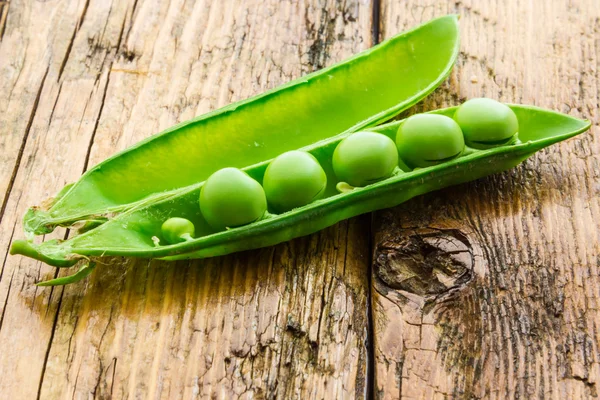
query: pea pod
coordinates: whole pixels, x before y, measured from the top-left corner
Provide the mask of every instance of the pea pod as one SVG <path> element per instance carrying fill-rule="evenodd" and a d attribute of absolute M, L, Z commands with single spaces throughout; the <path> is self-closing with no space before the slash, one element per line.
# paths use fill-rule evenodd
<path fill-rule="evenodd" d="M 334 150 L 344 136 L 331 138 L 303 148 L 317 159 L 328 175 L 324 198 L 285 213 L 272 215 L 247 225 L 216 233 L 202 217 L 197 201 L 203 182 L 175 191 L 171 196 L 149 205 L 141 205 L 122 214 L 94 229 L 63 242 L 51 241 L 36 245 L 23 241 L 15 241 L 10 252 L 24 254 L 57 266 L 76 263 L 79 258 L 110 255 L 162 258 L 170 260 L 216 256 L 275 244 L 315 232 L 344 219 L 375 210 L 394 206 L 423 193 L 475 179 L 512 168 L 542 148 L 584 132 L 590 127 L 590 122 L 555 112 L 529 106 L 509 105 L 518 118 L 520 141 L 488 149 L 468 149 L 460 156 L 436 165 L 412 170 L 405 167 L 403 171 L 379 182 L 340 193 L 335 190 L 336 181 L 331 162 Z M 172 245 L 161 239 L 161 224 L 167 219 L 176 215 L 190 220 L 196 227 L 196 238 Z M 402 120 L 369 129 L 394 140 Z M 268 161 L 243 168 L 252 177 L 261 183 Z M 430 112 L 434 114 L 452 117 L 458 107 L 453 107 Z"/>
<path fill-rule="evenodd" d="M 87 171 L 78 182 L 62 191 L 48 208 L 31 208 L 24 217 L 24 228 L 27 235 L 50 233 L 56 226 L 70 226 L 80 220 L 84 226 L 94 227 L 120 212 L 168 198 L 179 189 L 207 179 L 210 174 L 224 167 L 245 167 L 345 132 L 355 131 L 383 122 L 414 104 L 435 89 L 448 75 L 457 57 L 459 40 L 457 16 L 451 15 L 436 19 L 390 39 L 345 61 L 301 78 L 252 98 L 238 102 L 168 129 L 110 158 Z"/>

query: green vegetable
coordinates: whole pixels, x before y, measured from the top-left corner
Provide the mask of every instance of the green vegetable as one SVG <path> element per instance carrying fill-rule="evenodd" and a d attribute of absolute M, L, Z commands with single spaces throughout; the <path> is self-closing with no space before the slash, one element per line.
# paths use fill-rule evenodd
<path fill-rule="evenodd" d="M 411 168 L 432 166 L 457 157 L 463 152 L 465 145 L 463 135 L 459 126 L 452 118 L 443 115 L 429 114 L 420 114 L 409 117 L 404 123 L 399 125 L 396 142 L 401 159 Z"/>
<path fill-rule="evenodd" d="M 265 214 L 267 207 L 265 193 L 261 185 L 246 173 L 236 168 L 224 168 L 211 175 L 202 187 L 199 199 L 200 209 L 204 217 L 210 226 L 217 230 L 240 226 L 259 220 Z"/>
<path fill-rule="evenodd" d="M 244 226 L 215 233 L 201 216 L 197 201 L 203 182 L 180 190 L 161 200 L 124 212 L 95 229 L 61 242 L 53 240 L 38 244 L 15 240 L 10 253 L 24 254 L 53 265 L 64 266 L 75 263 L 80 258 L 113 255 L 162 258 L 171 260 L 208 257 L 272 245 L 315 232 L 346 218 L 383 208 L 391 207 L 423 193 L 475 179 L 512 168 L 542 148 L 589 130 L 590 122 L 535 107 L 511 105 L 519 121 L 521 143 L 498 146 L 490 149 L 473 151 L 438 165 L 406 171 L 365 187 L 342 193 L 336 193 L 334 186 L 328 185 L 323 199 L 278 215 L 274 215 Z M 158 236 L 165 216 L 175 212 L 196 225 L 196 238 L 168 246 L 154 246 L 152 236 Z M 330 182 L 335 182 L 331 160 L 334 150 L 343 138 L 335 137 L 306 148 L 322 165 Z M 371 129 L 395 141 L 399 126 L 405 121 L 398 121 Z M 246 172 L 255 179 L 261 181 L 268 163 L 264 162 L 244 168 Z M 428 113 L 452 117 L 458 108 L 453 107 Z"/>
<path fill-rule="evenodd" d="M 192 240 L 195 233 L 195 229 L 194 224 L 190 221 L 184 218 L 173 217 L 168 219 L 162 224 L 161 229 L 162 234 L 165 239 L 169 244 L 173 244 L 181 242 L 188 240 Z"/>
<path fill-rule="evenodd" d="M 451 15 L 439 18 L 390 39 L 349 59 L 249 99 L 238 102 L 167 129 L 89 169 L 74 185 L 61 194 L 49 208 L 31 208 L 25 216 L 24 227 L 27 234 L 44 234 L 52 231 L 57 225 L 68 226 L 80 220 L 99 220 L 99 216 L 111 218 L 120 213 L 168 198 L 181 189 L 205 180 L 214 172 L 225 167 L 244 167 L 269 160 L 287 151 L 295 150 L 346 132 L 354 132 L 385 121 L 414 104 L 431 92 L 448 76 L 458 54 L 458 16 Z"/>
<path fill-rule="evenodd" d="M 327 177 L 323 169 L 315 157 L 307 152 L 299 151 L 291 151 L 283 154 L 274 159 L 268 166 L 265 172 L 263 180 L 263 186 L 265 191 L 268 204 L 277 212 L 284 212 L 310 203 L 313 201 L 322 197 L 327 185 Z"/>
<path fill-rule="evenodd" d="M 96 266 L 96 263 L 92 262 L 88 262 L 83 264 L 76 273 L 68 276 L 52 279 L 36 283 L 36 286 L 60 286 L 77 282 L 83 279 L 92 273 Z"/>
<path fill-rule="evenodd" d="M 519 128 L 517 117 L 513 111 L 507 106 L 492 99 L 484 98 L 475 98 L 467 101 L 458 108 L 454 116 L 454 118 L 462 130 L 467 145 L 473 148 L 483 149 L 500 145 L 510 144 L 516 141 Z"/>
<path fill-rule="evenodd" d="M 394 143 L 389 137 L 375 132 L 369 132 L 365 131 L 355 133 L 342 140 L 335 149 L 333 156 L 333 167 L 335 174 L 339 181 L 344 182 L 355 187 L 362 187 L 376 182 L 391 176 L 398 164 L 398 152 Z"/>

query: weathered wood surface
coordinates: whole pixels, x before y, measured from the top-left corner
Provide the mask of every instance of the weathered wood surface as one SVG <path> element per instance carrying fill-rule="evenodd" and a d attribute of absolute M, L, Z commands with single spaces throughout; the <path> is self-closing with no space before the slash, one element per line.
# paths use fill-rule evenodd
<path fill-rule="evenodd" d="M 461 55 L 450 81 L 418 109 L 428 109 L 459 104 L 464 99 L 483 95 L 507 102 L 533 104 L 593 120 L 592 133 L 544 150 L 512 171 L 423 196 L 398 207 L 374 214 L 373 302 L 376 398 L 488 398 L 492 399 L 523 398 L 579 399 L 597 397 L 600 380 L 600 312 L 598 303 L 600 299 L 600 151 L 599 112 L 600 14 L 597 1 L 462 1 L 449 3 L 438 1 L 400 2 L 391 0 L 384 3 L 381 14 L 382 38 L 439 14 L 458 11 L 461 15 Z"/>
<path fill-rule="evenodd" d="M 600 13 L 594 0 L 518 2 L 414 0 L 196 1 L 32 1 L 0 1 L 0 188 L 3 197 L 0 225 L 0 250 L 4 257 L 0 277 L 0 397 L 14 398 L 264 398 L 352 398 L 373 394 L 378 398 L 596 398 L 600 367 L 598 321 L 600 230 L 598 110 L 600 82 L 598 78 Z M 113 258 L 87 280 L 65 288 L 35 288 L 34 281 L 56 275 L 56 270 L 25 258 L 5 256 L 12 238 L 21 236 L 20 220 L 26 208 L 53 194 L 89 166 L 163 128 L 332 63 L 372 45 L 372 32 L 384 38 L 427 19 L 450 12 L 461 13 L 462 54 L 451 79 L 417 110 L 456 104 L 465 98 L 484 95 L 512 102 L 535 104 L 594 120 L 592 133 L 544 151 L 513 171 L 425 196 L 383 213 L 355 218 L 314 235 L 271 248 L 208 260 L 172 264 Z M 372 304 L 373 333 L 367 327 Z"/>
<path fill-rule="evenodd" d="M 4 256 L 12 237 L 22 236 L 20 221 L 26 207 L 52 195 L 66 183 L 76 180 L 85 168 L 170 125 L 254 94 L 347 57 L 371 46 L 371 4 L 357 1 L 170 1 L 66 1 L 32 2 L 13 0 L 2 7 L 8 11 L 0 47 L 2 130 L 2 191 L 10 186 L 0 234 L 4 262 L 0 275 L 0 397 L 18 398 L 167 398 L 220 397 L 336 398 L 362 396 L 366 388 L 367 316 L 369 245 L 363 238 L 370 221 L 368 216 L 337 225 L 318 234 L 272 248 L 209 260 L 175 264 L 113 259 L 87 282 L 65 288 L 37 289 L 32 283 L 54 275 L 56 270 L 24 258 Z M 8 183 L 13 167 L 17 169 L 12 186 Z"/>

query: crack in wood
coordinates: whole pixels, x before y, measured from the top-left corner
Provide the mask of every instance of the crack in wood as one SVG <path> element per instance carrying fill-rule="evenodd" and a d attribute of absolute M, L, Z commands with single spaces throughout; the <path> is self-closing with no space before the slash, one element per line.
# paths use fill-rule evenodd
<path fill-rule="evenodd" d="M 14 274 L 14 269 L 13 272 L 9 281 L 9 283 L 5 300 L 3 305 L 2 312 L 0 315 L 0 331 L 1 331 L 3 324 L 4 319 L 7 309 L 9 299 L 13 280 Z"/>
<path fill-rule="evenodd" d="M 29 118 L 16 159 L 6 192 L 5 192 L 2 204 L 0 208 L 0 222 L 1 224 L 8 202 L 21 162 L 25 148 L 38 107 L 41 95 L 49 70 L 50 66 L 48 66 L 44 74 L 37 92 Z"/>
<path fill-rule="evenodd" d="M 39 400 L 41 397 L 43 383 L 51 349 L 53 343 L 53 339 L 56 332 L 57 325 L 59 317 L 59 313 L 64 293 L 64 290 L 61 290 L 59 298 L 57 304 L 57 306 L 53 321 L 50 335 L 46 349 L 40 375 L 39 380 L 36 399 Z"/>
<path fill-rule="evenodd" d="M 7 247 L 2 265 L 2 267 L 0 270 L 0 283 L 1 283 L 8 258 L 10 249 L 11 248 L 7 246 Z M 8 243 L 12 243 L 17 223 L 15 222 L 12 229 L 9 241 Z M 1 327 L 1 322 L 0 325 Z"/>
<path fill-rule="evenodd" d="M 449 250 L 443 227 L 432 237 L 407 235 L 407 248 L 388 246 L 381 266 L 368 262 L 369 276 L 365 281 L 359 254 L 367 247 L 368 259 L 382 242 L 378 232 L 359 248 L 356 229 L 335 230 L 259 252 L 171 267 L 157 262 L 144 265 L 116 259 L 84 290 L 72 290 L 66 295 L 51 292 L 48 306 L 33 308 L 33 318 L 53 318 L 51 331 L 44 326 L 39 337 L 52 333 L 45 356 L 38 395 L 80 394 L 145 396 L 151 390 L 164 396 L 230 394 L 262 397 L 317 393 L 373 398 L 414 395 L 415 386 L 443 397 L 513 396 L 596 395 L 597 370 L 596 294 L 598 262 L 593 255 L 596 225 L 594 134 L 538 155 L 517 170 L 428 196 L 412 231 L 451 219 L 473 228 L 468 240 L 478 243 L 476 251 Z M 510 17 L 526 3 L 510 8 L 498 2 L 497 19 L 485 21 L 491 10 L 483 1 L 473 10 L 472 1 L 411 3 L 374 0 L 366 10 L 349 1 L 261 3 L 261 10 L 211 3 L 209 26 L 188 2 L 176 11 L 177 5 L 152 8 L 147 2 L 135 0 L 122 22 L 115 18 L 117 3 L 106 18 L 94 22 L 103 33 L 91 40 L 90 49 L 78 49 L 79 37 L 65 30 L 62 46 L 71 41 L 66 54 L 52 57 L 63 81 L 74 59 L 89 50 L 101 68 L 95 87 L 100 110 L 89 123 L 94 125 L 91 139 L 82 145 L 83 171 L 110 146 L 121 146 L 142 136 L 123 126 L 140 122 L 143 109 L 166 111 L 145 127 L 155 127 L 226 100 L 252 94 L 247 82 L 256 90 L 299 75 L 289 67 L 299 57 L 301 73 L 321 67 L 377 38 L 384 33 L 456 8 L 465 32 L 485 32 L 468 46 L 474 54 L 462 54 L 449 81 L 409 113 L 462 102 L 467 96 L 492 95 L 507 101 L 529 100 L 543 106 L 563 108 L 574 115 L 587 111 L 596 126 L 598 43 L 592 42 L 595 19 L 564 11 L 574 25 L 588 20 L 580 40 L 562 27 L 543 31 L 534 47 L 521 43 L 510 48 L 524 65 L 513 64 L 501 42 L 489 42 L 488 26 L 496 24 L 494 36 L 527 38 L 534 24 L 510 24 Z M 24 295 L 35 270 L 10 265 L 0 280 L 13 299 Z M 538 73 L 548 61 L 539 50 L 569 54 L 571 58 L 551 61 L 570 86 L 561 89 L 553 75 Z M 4 335 L 15 326 L 7 297 L 0 322 Z M 39 111 L 70 92 L 64 86 L 56 98 L 38 97 Z M 555 24 L 551 14 L 562 1 L 538 11 L 548 25 Z M 286 328 L 286 315 L 297 315 L 298 338 Z M 77 22 L 81 33 L 88 30 L 96 3 L 90 2 L 87 23 Z M 162 60 L 151 40 L 179 61 Z M 275 49 L 261 44 L 261 36 L 280 39 Z M 174 97 L 171 103 L 152 108 L 158 96 Z M 7 1 L 0 11 L 0 28 L 6 30 Z M 116 307 L 111 320 L 107 306 L 90 301 L 100 298 Z M 112 326 L 96 332 L 91 316 Z M 64 388 L 50 381 L 49 376 L 67 376 Z M 101 344 L 92 357 L 84 351 L 99 339 Z M 179 87 L 162 88 L 159 80 L 172 79 Z M 184 65 L 178 63 L 198 48 L 198 56 Z M 106 119 L 109 129 L 122 130 L 113 135 L 101 130 Z M 194 23 L 209 27 L 200 32 L 186 27 Z M 478 71 L 478 83 L 470 82 L 468 71 Z M 387 325 L 391 324 L 391 337 L 379 336 Z M 77 296 L 87 297 L 85 307 L 79 309 Z M 34 149 L 26 160 L 46 155 Z M 523 65 L 532 67 L 530 75 L 520 75 Z M 342 368 L 329 359 L 349 360 Z M 112 87 L 127 87 L 113 98 Z M 549 90 L 551 86 L 555 97 L 536 96 Z M 176 268 L 187 268 L 175 283 Z M 72 360 L 54 362 L 55 353 Z M 469 254 L 474 260 L 471 270 L 465 267 Z M 390 384 L 381 383 L 387 372 L 390 367 Z M 366 377 L 352 368 L 362 368 L 367 363 Z M 115 327 L 122 341 L 113 345 Z M 5 198 L 2 224 L 8 221 Z M 2 46 L 15 36 L 7 31 Z M 534 66 L 524 48 L 537 58 Z M 119 372 L 113 351 L 119 351 Z M 573 4 L 583 11 L 585 0 Z M 428 251 L 410 253 L 411 246 Z M 441 369 L 426 369 L 440 361 Z M 211 85 L 220 86 L 213 98 Z M 405 212 L 420 204 L 417 198 Z M 7 238 L 13 225 L 2 230 Z M 0 384 L 13 377 L 9 371 Z M 254 382 L 264 389 L 252 391 Z M 439 381 L 427 381 L 435 373 Z M 186 48 L 191 36 L 196 43 Z M 442 258 L 439 247 L 448 249 Z M 165 332 L 158 340 L 152 335 Z"/>
<path fill-rule="evenodd" d="M 0 44 L 3 40 L 6 28 L 8 12 L 9 11 L 10 1 L 8 0 L 4 0 L 0 1 Z"/>

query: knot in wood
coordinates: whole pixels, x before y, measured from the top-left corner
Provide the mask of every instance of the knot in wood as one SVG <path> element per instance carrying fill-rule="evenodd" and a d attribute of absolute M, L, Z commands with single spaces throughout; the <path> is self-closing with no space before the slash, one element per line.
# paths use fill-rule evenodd
<path fill-rule="evenodd" d="M 400 236 L 384 242 L 376 249 L 375 272 L 380 280 L 391 289 L 401 290 L 424 297 L 435 296 L 466 285 L 473 277 L 473 270 L 474 258 L 471 244 L 465 235 L 457 230 L 441 230 L 424 229 L 416 231 L 412 230 Z"/>

